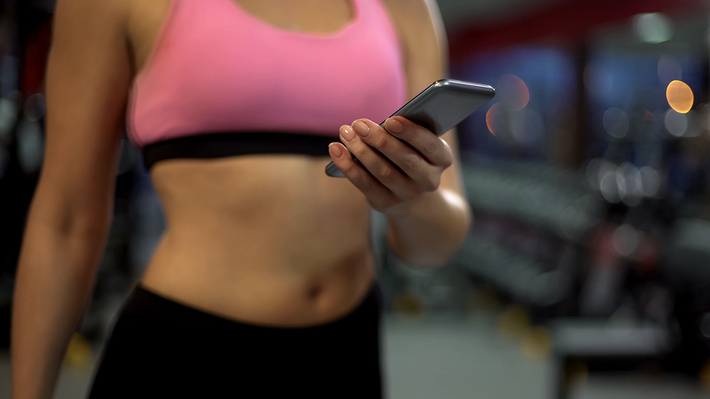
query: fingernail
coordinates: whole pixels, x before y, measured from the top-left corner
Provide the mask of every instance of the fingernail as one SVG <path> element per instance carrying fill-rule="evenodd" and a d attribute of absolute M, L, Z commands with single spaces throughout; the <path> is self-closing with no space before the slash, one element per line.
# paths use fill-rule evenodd
<path fill-rule="evenodd" d="M 354 139 L 355 137 L 355 133 L 354 133 L 352 128 L 351 127 L 346 125 L 340 128 L 341 135 L 346 141 L 350 141 Z"/>
<path fill-rule="evenodd" d="M 403 131 L 403 126 L 400 122 L 395 119 L 391 118 L 388 118 L 385 123 L 385 127 L 389 132 L 394 133 L 398 133 Z"/>
<path fill-rule="evenodd" d="M 333 156 L 337 158 L 340 158 L 343 154 L 342 149 L 335 143 L 330 143 L 329 145 L 329 149 Z"/>
<path fill-rule="evenodd" d="M 370 129 L 368 125 L 364 122 L 361 120 L 359 120 L 355 122 L 354 121 L 353 126 L 354 130 L 361 136 L 363 137 L 367 137 L 370 133 Z"/>

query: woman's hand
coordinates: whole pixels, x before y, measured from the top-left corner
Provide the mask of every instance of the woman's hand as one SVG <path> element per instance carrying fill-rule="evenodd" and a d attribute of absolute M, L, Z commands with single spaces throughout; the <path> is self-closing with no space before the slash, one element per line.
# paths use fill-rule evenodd
<path fill-rule="evenodd" d="M 434 191 L 439 187 L 442 172 L 453 163 L 454 157 L 448 144 L 429 130 L 397 115 L 385 121 L 384 128 L 367 119 L 356 120 L 351 126 L 345 125 L 340 128 L 340 136 L 343 143 L 331 143 L 329 150 L 334 163 L 343 173 L 366 197 L 372 208 L 385 214 L 396 209 L 398 205 L 416 200 L 424 193 Z M 355 162 L 351 154 L 359 160 L 365 169 Z"/>

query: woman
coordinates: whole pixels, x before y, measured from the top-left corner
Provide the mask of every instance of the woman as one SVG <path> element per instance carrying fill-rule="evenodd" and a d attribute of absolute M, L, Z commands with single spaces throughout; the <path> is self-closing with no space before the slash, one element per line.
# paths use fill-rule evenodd
<path fill-rule="evenodd" d="M 388 119 L 383 128 L 375 124 L 446 72 L 440 20 L 432 0 L 58 0 L 47 78 L 47 144 L 43 171 L 30 212 L 17 278 L 12 326 L 13 398 L 50 398 L 67 342 L 78 324 L 90 295 L 109 226 L 121 123 L 126 117 L 130 139 L 143 150 L 155 187 L 163 203 L 168 227 L 140 282 L 122 312 L 98 370 L 91 397 L 219 395 L 256 388 L 266 394 L 306 392 L 313 396 L 378 397 L 380 392 L 374 264 L 368 234 L 370 207 L 386 215 L 388 242 L 397 255 L 413 265 L 442 265 L 463 239 L 471 217 L 462 192 L 452 132 L 441 138 L 403 118 Z M 324 167 L 332 159 L 348 179 L 326 177 Z M 351 153 L 360 159 L 370 173 L 353 162 Z M 273 376 L 273 384 L 260 384 L 263 376 Z"/>

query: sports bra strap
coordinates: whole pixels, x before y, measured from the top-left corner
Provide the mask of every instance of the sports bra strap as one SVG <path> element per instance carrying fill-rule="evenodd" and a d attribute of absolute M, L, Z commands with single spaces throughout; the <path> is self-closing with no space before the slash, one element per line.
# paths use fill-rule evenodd
<path fill-rule="evenodd" d="M 260 132 L 221 132 L 188 136 L 171 139 L 147 145 L 143 149 L 143 156 L 145 167 L 149 170 L 159 161 L 171 159 L 205 159 L 254 154 L 299 154 L 311 156 L 329 156 L 328 145 L 337 140 L 332 137 L 314 135 L 307 133 Z"/>

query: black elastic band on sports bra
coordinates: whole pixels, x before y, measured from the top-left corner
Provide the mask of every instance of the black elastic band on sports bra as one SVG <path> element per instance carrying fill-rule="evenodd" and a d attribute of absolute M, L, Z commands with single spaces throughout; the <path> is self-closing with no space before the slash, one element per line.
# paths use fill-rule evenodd
<path fill-rule="evenodd" d="M 147 145 L 143 149 L 143 157 L 145 166 L 149 171 L 155 163 L 163 160 L 180 158 L 187 159 L 204 159 L 255 154 L 298 154 L 314 156 L 329 156 L 328 146 L 331 142 L 338 141 L 338 138 L 309 134 L 272 132 L 226 132 L 224 133 L 209 133 L 171 139 Z"/>

